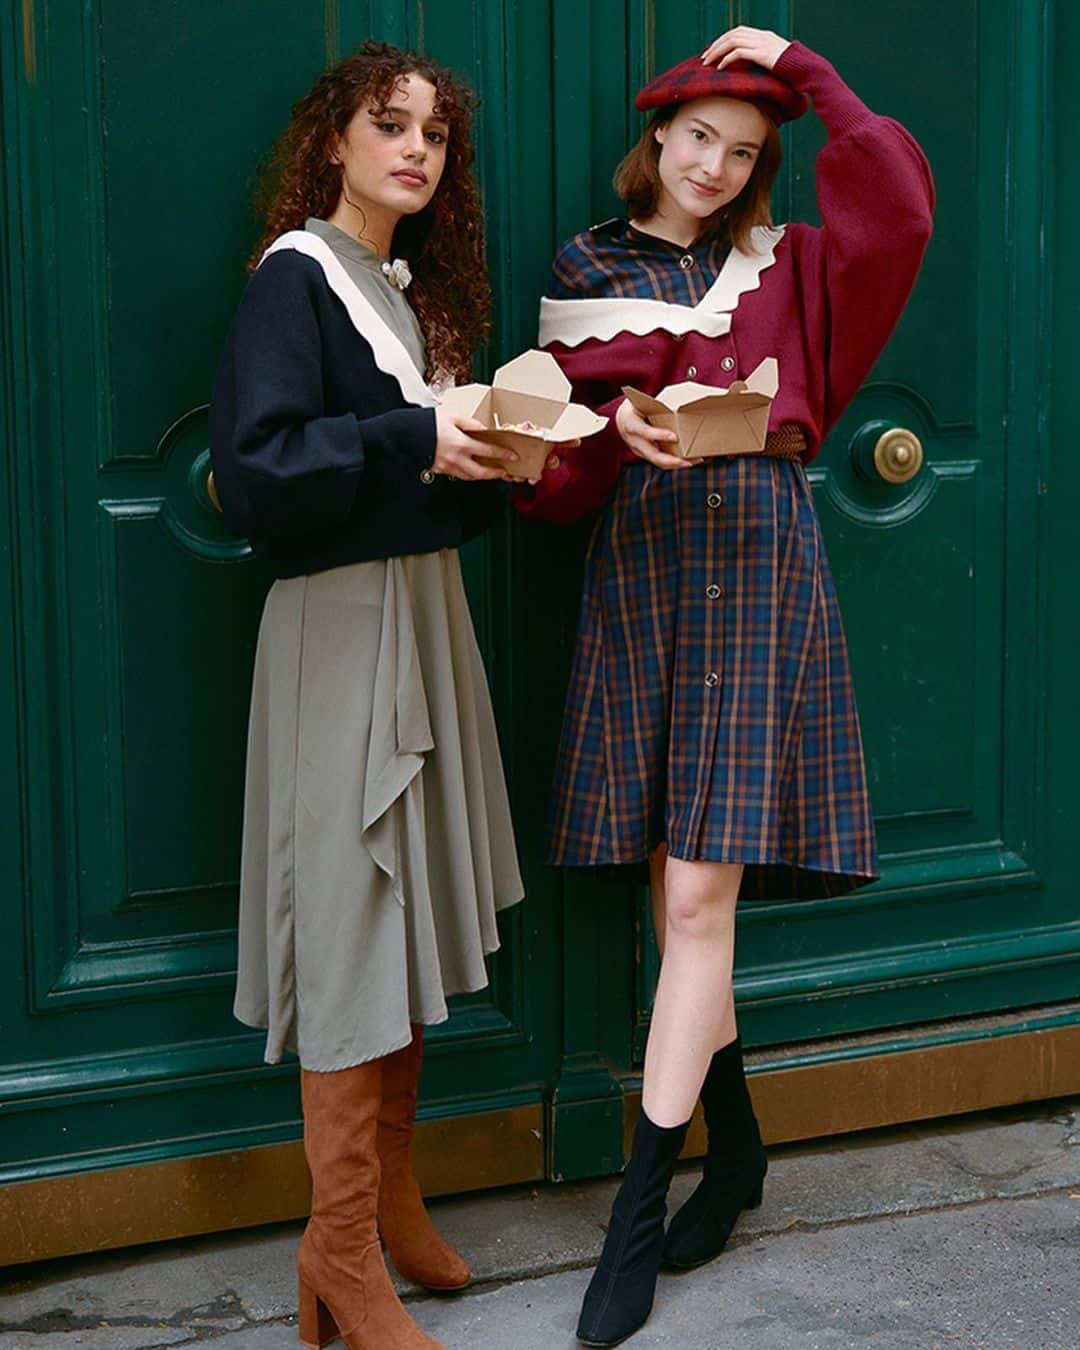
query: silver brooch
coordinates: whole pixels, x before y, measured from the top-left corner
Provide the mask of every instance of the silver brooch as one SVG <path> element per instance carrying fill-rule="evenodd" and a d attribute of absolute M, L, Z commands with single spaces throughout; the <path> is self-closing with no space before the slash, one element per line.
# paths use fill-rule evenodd
<path fill-rule="evenodd" d="M 399 258 L 390 262 L 384 261 L 381 265 L 381 270 L 391 285 L 402 291 L 408 287 L 412 280 L 412 276 L 407 261 Z"/>

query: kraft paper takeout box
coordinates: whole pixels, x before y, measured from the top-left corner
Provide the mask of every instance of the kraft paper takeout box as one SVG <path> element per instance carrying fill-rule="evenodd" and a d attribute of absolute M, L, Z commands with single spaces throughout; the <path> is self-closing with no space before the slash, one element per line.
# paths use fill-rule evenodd
<path fill-rule="evenodd" d="M 571 385 L 550 353 L 532 349 L 497 369 L 491 385 L 474 383 L 448 389 L 441 398 L 441 406 L 451 412 L 483 422 L 486 430 L 469 433 L 474 439 L 514 450 L 520 458 L 509 465 L 496 460 L 485 461 L 523 478 L 538 478 L 542 473 L 553 443 L 582 439 L 602 429 L 609 420 L 571 401 Z M 526 421 L 535 424 L 535 429 L 523 430 L 517 425 Z"/>
<path fill-rule="evenodd" d="M 779 387 L 777 358 L 765 358 L 745 381 L 735 381 L 727 390 L 690 381 L 669 385 L 653 398 L 631 387 L 624 387 L 623 392 L 640 414 L 656 427 L 676 431 L 678 444 L 663 443 L 661 449 L 689 458 L 758 452 L 764 448 L 771 406 Z"/>

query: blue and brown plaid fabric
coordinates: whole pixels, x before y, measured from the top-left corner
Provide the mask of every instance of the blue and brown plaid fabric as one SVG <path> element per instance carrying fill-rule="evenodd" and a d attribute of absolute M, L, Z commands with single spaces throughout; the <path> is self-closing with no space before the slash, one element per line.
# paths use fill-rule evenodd
<path fill-rule="evenodd" d="M 561 248 L 553 265 L 547 296 L 552 299 L 614 298 L 640 298 L 692 306 L 698 304 L 717 278 L 731 248 L 724 229 L 712 230 L 687 249 L 634 229 L 622 218 L 615 218 L 576 236 Z"/>
<path fill-rule="evenodd" d="M 674 474 L 637 461 L 627 465 L 595 527 L 586 564 L 583 604 L 559 748 L 547 860 L 562 867 L 640 863 L 663 841 L 675 857 L 745 863 L 742 896 L 749 899 L 815 898 L 846 892 L 877 878 L 877 863 L 859 725 L 837 600 L 805 471 L 798 461 L 768 457 L 716 459 Z M 617 226 L 593 232 L 559 254 L 553 287 L 574 267 L 574 295 L 583 293 L 576 273 L 613 271 L 621 292 L 692 303 L 697 272 L 655 250 L 648 267 L 617 265 Z"/>

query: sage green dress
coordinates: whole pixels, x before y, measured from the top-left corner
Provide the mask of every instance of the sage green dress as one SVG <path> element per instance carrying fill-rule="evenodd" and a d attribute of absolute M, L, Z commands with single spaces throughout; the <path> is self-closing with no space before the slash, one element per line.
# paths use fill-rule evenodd
<path fill-rule="evenodd" d="M 268 595 L 259 634 L 250 715 L 241 878 L 239 960 L 235 1013 L 244 1024 L 267 1029 L 265 1059 L 276 1063 L 285 1050 L 297 1051 L 303 1068 L 329 1072 L 383 1056 L 409 1044 L 412 1024 L 446 1021 L 449 995 L 482 989 L 488 981 L 484 958 L 500 946 L 495 912 L 522 899 L 523 889 L 486 675 L 475 638 L 456 549 L 435 553 L 370 561 L 276 582 Z M 306 226 L 328 242 L 352 279 L 406 347 L 419 371 L 424 369 L 423 338 L 406 298 L 383 276 L 378 257 L 326 222 L 311 220 Z"/>

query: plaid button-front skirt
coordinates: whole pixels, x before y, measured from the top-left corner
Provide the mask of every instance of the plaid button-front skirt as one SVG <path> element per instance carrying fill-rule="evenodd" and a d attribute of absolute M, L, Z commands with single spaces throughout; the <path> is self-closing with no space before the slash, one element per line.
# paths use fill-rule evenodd
<path fill-rule="evenodd" d="M 558 754 L 547 859 L 560 867 L 641 863 L 663 841 L 674 857 L 745 864 L 741 895 L 749 899 L 813 898 L 843 893 L 877 878 L 877 860 L 858 718 L 837 599 L 807 478 L 800 462 L 770 457 L 713 459 L 674 473 L 639 462 L 627 466 L 595 529 L 587 558 L 582 611 Z"/>

